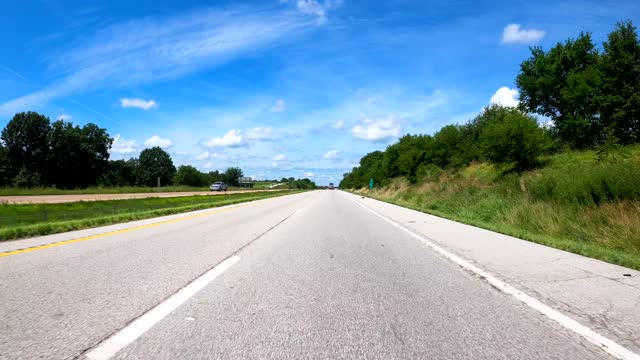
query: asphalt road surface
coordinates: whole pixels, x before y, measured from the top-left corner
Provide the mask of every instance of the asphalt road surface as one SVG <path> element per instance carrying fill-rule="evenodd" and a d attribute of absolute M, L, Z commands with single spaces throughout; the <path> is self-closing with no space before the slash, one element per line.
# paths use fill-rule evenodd
<path fill-rule="evenodd" d="M 229 207 L 164 218 L 163 222 L 131 228 L 131 224 L 93 230 L 92 234 L 111 233 L 86 237 L 87 231 L 13 242 L 0 247 L 7 255 L 0 257 L 0 359 L 71 359 L 75 358 L 160 359 L 596 359 L 611 357 L 599 348 L 454 264 L 412 237 L 352 201 L 353 195 L 329 190 L 298 194 Z M 76 239 L 26 252 L 6 252 L 33 245 Z"/>

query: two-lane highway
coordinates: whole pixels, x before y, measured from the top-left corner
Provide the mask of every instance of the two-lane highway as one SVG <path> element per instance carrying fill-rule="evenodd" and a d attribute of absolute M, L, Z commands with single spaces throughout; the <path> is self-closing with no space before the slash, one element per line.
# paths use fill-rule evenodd
<path fill-rule="evenodd" d="M 133 228 L 135 224 L 123 225 L 132 229 L 73 243 L 0 257 L 0 359 L 120 358 L 124 359 L 301 358 L 331 359 L 342 358 L 390 359 L 395 358 L 452 359 L 583 359 L 610 358 L 604 351 L 440 256 L 416 239 L 352 201 L 353 195 L 337 191 L 316 191 L 179 216 L 154 225 Z M 15 248 L 34 243 L 34 239 L 10 243 Z M 65 234 L 70 241 L 79 233 Z"/>

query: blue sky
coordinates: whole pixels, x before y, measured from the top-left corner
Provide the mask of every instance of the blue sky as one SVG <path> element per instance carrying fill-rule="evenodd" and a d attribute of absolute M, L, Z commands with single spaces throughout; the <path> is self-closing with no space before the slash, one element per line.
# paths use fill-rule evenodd
<path fill-rule="evenodd" d="M 445 124 L 465 122 L 492 101 L 509 105 L 517 99 L 514 82 L 520 63 L 528 57 L 530 44 L 546 48 L 588 30 L 600 44 L 618 20 L 630 19 L 640 25 L 640 2 L 634 0 L 506 1 L 463 0 L 433 1 L 300 0 L 226 1 L 114 0 L 93 5 L 83 0 L 30 0 L 4 3 L 0 34 L 0 127 L 4 127 L 16 112 L 32 110 L 54 119 L 65 118 L 76 124 L 97 123 L 116 139 L 110 156 L 114 159 L 136 157 L 143 148 L 158 145 L 168 150 L 177 165 L 191 164 L 205 171 L 237 166 L 255 178 L 308 177 L 320 184 L 339 181 L 368 151 L 381 150 L 405 133 L 433 133 Z"/>

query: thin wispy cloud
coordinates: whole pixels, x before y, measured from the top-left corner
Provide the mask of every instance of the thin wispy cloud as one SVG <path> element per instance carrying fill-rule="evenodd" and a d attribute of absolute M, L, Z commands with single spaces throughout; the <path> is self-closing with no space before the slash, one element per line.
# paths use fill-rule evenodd
<path fill-rule="evenodd" d="M 286 104 L 284 100 L 282 99 L 278 99 L 271 109 L 272 112 L 281 112 L 285 110 L 286 108 Z"/>
<path fill-rule="evenodd" d="M 329 126 L 332 126 L 330 127 L 336 130 L 341 130 L 343 129 L 345 125 L 343 120 L 339 120 Z"/>
<path fill-rule="evenodd" d="M 219 65 L 245 53 L 266 47 L 315 26 L 313 20 L 289 10 L 277 10 L 254 12 L 243 10 L 229 11 L 200 10 L 166 17 L 151 17 L 112 25 L 94 34 L 77 39 L 70 49 L 61 50 L 59 54 L 51 54 L 49 68 L 52 73 L 67 74 L 43 89 L 7 102 L 0 104 L 0 114 L 7 114 L 90 88 L 113 86 L 122 86 L 178 77 L 201 69 Z"/>
<path fill-rule="evenodd" d="M 272 167 L 275 168 L 282 168 L 284 163 L 285 166 L 283 167 L 286 167 L 287 160 L 287 156 L 284 154 L 277 154 L 271 158 L 272 162 Z"/>
<path fill-rule="evenodd" d="M 522 29 L 520 24 L 509 24 L 504 28 L 501 40 L 501 44 L 512 44 L 516 43 L 523 44 L 533 44 L 539 41 L 545 36 L 546 32 L 541 30 L 533 29 Z"/>
<path fill-rule="evenodd" d="M 210 157 L 210 153 L 207 151 L 205 151 L 196 156 L 196 160 L 208 160 Z"/>
<path fill-rule="evenodd" d="M 219 161 L 227 161 L 229 158 L 229 156 L 225 154 L 215 152 L 211 153 L 207 151 L 206 151 L 196 156 L 196 160 L 200 160 L 202 161 L 209 160 L 213 159 Z M 212 164 L 210 161 L 206 163 Z"/>
<path fill-rule="evenodd" d="M 159 106 L 155 100 L 146 100 L 135 98 L 124 98 L 120 99 L 120 103 L 123 108 L 139 108 L 144 110 L 148 110 L 157 108 Z"/>
<path fill-rule="evenodd" d="M 256 127 L 246 131 L 246 138 L 249 140 L 268 141 L 276 139 L 276 135 L 273 129 L 268 127 Z"/>
<path fill-rule="evenodd" d="M 119 122 L 101 112 L 98 111 L 88 106 L 73 99 L 70 99 L 71 102 L 95 114 L 113 123 L 119 123 Z"/>
<path fill-rule="evenodd" d="M 0 69 L 1 69 L 10 74 L 22 80 L 27 81 L 29 80 L 24 76 L 16 71 L 6 66 L 2 65 L 0 65 Z"/>
<path fill-rule="evenodd" d="M 327 152 L 321 157 L 324 159 L 336 159 L 340 158 L 342 154 L 340 151 L 336 150 L 331 150 Z"/>
<path fill-rule="evenodd" d="M 316 20 L 319 25 L 325 24 L 327 21 L 327 12 L 331 9 L 336 8 L 342 5 L 342 0 L 326 0 L 322 1 L 312 0 L 281 0 L 281 3 L 295 3 L 296 8 L 302 13 L 315 16 Z"/>
<path fill-rule="evenodd" d="M 72 119 L 72 116 L 68 114 L 61 114 L 57 116 L 57 118 L 58 120 L 69 121 Z"/>
<path fill-rule="evenodd" d="M 217 153 L 215 152 L 211 154 L 211 158 L 221 161 L 227 161 L 229 158 L 229 156 L 225 154 L 221 153 Z"/>

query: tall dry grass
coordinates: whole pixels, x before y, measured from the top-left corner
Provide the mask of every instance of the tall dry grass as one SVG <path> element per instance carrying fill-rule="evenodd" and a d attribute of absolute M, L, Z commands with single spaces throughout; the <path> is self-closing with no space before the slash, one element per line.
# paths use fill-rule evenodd
<path fill-rule="evenodd" d="M 402 179 L 394 179 L 389 186 L 372 190 L 360 190 L 361 194 L 440 216 L 505 233 L 577 253 L 634 268 L 640 269 L 640 162 L 636 156 L 640 148 L 634 147 L 630 157 L 614 162 L 597 163 L 594 152 L 563 154 L 550 160 L 547 167 L 522 174 L 509 173 L 505 174 L 488 164 L 474 164 L 457 173 L 447 171 L 413 185 Z"/>

